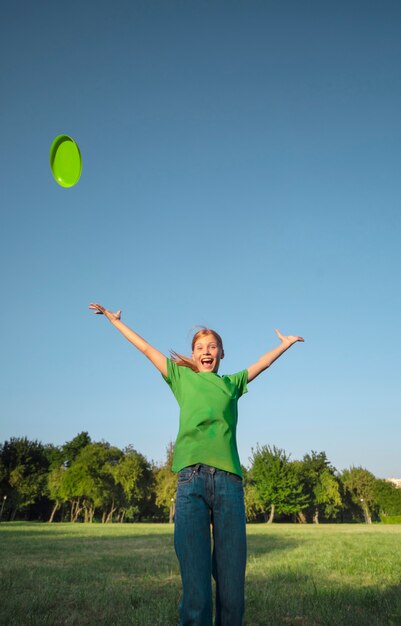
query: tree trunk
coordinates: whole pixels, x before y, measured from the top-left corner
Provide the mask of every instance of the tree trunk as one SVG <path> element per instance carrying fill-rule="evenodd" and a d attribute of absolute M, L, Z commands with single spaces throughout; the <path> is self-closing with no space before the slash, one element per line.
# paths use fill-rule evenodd
<path fill-rule="evenodd" d="M 95 511 L 95 507 L 93 505 L 89 505 L 85 507 L 85 523 L 92 523 Z"/>
<path fill-rule="evenodd" d="M 83 507 L 76 506 L 75 512 L 74 513 L 74 517 L 72 521 L 74 523 L 76 522 L 83 508 Z"/>
<path fill-rule="evenodd" d="M 71 504 L 70 521 L 73 522 L 75 521 L 75 515 L 76 507 L 77 509 L 79 502 L 79 498 L 78 501 L 74 499 L 75 500 L 72 500 Z"/>
<path fill-rule="evenodd" d="M 365 523 L 370 524 L 372 523 L 372 521 L 369 509 L 366 503 L 364 502 L 363 501 L 362 505 L 365 521 Z"/>
<path fill-rule="evenodd" d="M 84 506 L 80 506 L 80 503 L 79 499 L 75 501 L 73 501 L 71 512 L 71 522 L 75 523 L 77 520 Z"/>
<path fill-rule="evenodd" d="M 267 521 L 268 524 L 273 523 L 274 519 L 275 509 L 275 504 L 272 504 L 271 506 L 270 515 Z"/>
<path fill-rule="evenodd" d="M 105 523 L 112 523 L 113 521 L 113 515 L 114 513 L 117 509 L 118 508 L 114 506 L 114 499 L 111 506 L 111 509 L 108 514 L 106 519 Z"/>
<path fill-rule="evenodd" d="M 303 511 L 299 511 L 301 512 L 298 512 L 297 517 L 299 523 L 303 524 L 307 523 L 307 520 L 305 515 Z"/>
<path fill-rule="evenodd" d="M 172 502 L 170 507 L 169 522 L 169 523 L 173 523 L 175 514 L 175 502 Z"/>
<path fill-rule="evenodd" d="M 48 521 L 50 523 L 52 523 L 56 512 L 59 508 L 60 506 L 58 502 L 56 502 L 55 506 L 54 506 L 50 517 Z"/>
<path fill-rule="evenodd" d="M 315 524 L 319 524 L 319 513 L 318 509 L 316 509 L 314 514 L 313 517 L 313 523 Z"/>

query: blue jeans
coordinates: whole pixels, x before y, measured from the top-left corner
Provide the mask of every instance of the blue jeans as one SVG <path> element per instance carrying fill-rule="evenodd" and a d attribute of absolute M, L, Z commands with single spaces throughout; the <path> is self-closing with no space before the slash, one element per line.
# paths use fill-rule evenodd
<path fill-rule="evenodd" d="M 242 479 L 234 474 L 205 465 L 198 464 L 179 471 L 176 502 L 174 541 L 176 553 L 179 561 L 183 588 L 180 610 L 180 626 L 212 626 L 212 574 L 216 582 L 216 607 L 215 626 L 242 626 L 244 610 L 244 591 L 246 556 L 246 525 Z M 211 549 L 211 529 L 212 524 L 213 553 Z"/>

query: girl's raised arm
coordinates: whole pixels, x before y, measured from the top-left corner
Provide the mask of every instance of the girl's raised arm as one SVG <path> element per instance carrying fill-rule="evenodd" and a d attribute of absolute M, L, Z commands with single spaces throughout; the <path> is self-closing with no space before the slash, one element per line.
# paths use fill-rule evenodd
<path fill-rule="evenodd" d="M 281 342 L 279 346 L 263 355 L 256 363 L 248 367 L 248 382 L 252 381 L 256 377 L 265 370 L 291 346 L 295 343 L 304 341 L 303 337 L 295 336 L 283 336 L 276 328 L 275 331 Z"/>
<path fill-rule="evenodd" d="M 167 376 L 167 360 L 166 356 L 153 347 L 144 339 L 121 321 L 121 311 L 117 311 L 116 313 L 109 311 L 99 304 L 92 303 L 88 306 L 97 314 L 104 314 L 117 330 L 141 352 L 147 357 L 164 376 Z"/>

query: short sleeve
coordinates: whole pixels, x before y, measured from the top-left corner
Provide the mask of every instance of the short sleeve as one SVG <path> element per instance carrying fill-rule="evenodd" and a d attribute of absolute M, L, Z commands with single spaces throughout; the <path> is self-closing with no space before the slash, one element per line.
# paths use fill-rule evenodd
<path fill-rule="evenodd" d="M 240 398 L 244 394 L 248 392 L 247 386 L 248 378 L 248 371 L 247 369 L 229 376 L 228 377 L 232 383 L 237 389 L 237 398 Z"/>
<path fill-rule="evenodd" d="M 181 373 L 180 368 L 176 363 L 169 358 L 167 358 L 167 376 L 162 375 L 163 378 L 170 387 L 172 391 L 178 400 L 179 393 Z"/>

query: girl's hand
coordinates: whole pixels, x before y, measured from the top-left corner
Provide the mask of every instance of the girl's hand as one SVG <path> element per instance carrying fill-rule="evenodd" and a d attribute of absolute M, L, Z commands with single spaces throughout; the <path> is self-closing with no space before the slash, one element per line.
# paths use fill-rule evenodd
<path fill-rule="evenodd" d="M 292 345 L 297 342 L 304 342 L 304 338 L 297 336 L 284 336 L 277 330 L 279 329 L 275 329 L 275 331 L 278 337 L 283 343 L 288 345 Z"/>
<path fill-rule="evenodd" d="M 100 304 L 94 303 L 89 304 L 89 309 L 94 310 L 95 314 L 102 314 L 106 316 L 109 320 L 110 321 L 116 321 L 121 319 L 121 310 L 119 310 L 115 313 L 106 309 L 102 306 Z"/>

